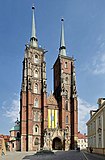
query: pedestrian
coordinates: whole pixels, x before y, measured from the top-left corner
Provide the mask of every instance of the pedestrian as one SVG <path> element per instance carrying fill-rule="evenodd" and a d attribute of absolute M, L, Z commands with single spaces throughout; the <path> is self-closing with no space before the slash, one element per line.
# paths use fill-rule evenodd
<path fill-rule="evenodd" d="M 94 152 L 93 151 L 93 148 L 92 147 L 88 148 L 90 149 L 90 153 Z"/>

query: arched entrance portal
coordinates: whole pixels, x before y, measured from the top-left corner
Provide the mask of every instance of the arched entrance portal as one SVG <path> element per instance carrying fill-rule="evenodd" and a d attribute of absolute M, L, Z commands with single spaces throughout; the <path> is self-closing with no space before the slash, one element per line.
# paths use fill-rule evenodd
<path fill-rule="evenodd" d="M 60 138 L 57 137 L 53 139 L 52 148 L 54 150 L 62 150 L 62 143 Z"/>

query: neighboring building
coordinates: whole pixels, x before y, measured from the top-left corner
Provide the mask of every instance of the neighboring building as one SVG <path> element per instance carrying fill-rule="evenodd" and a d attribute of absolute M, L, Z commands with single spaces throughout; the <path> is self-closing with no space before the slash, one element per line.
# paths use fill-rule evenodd
<path fill-rule="evenodd" d="M 10 134 L 9 147 L 10 151 L 19 151 L 20 149 L 20 121 L 19 123 L 18 118 L 16 122 L 15 121 L 15 126 L 11 128 L 13 129 L 10 130 Z"/>
<path fill-rule="evenodd" d="M 98 109 L 94 111 L 95 110 L 90 111 L 90 119 L 87 123 L 88 135 L 88 147 L 93 149 L 93 152 L 104 154 L 105 154 L 105 98 L 99 98 L 98 101 L 98 105 L 99 105 Z"/>
<path fill-rule="evenodd" d="M 0 138 L 3 138 L 5 143 L 6 149 L 7 150 L 9 150 L 9 141 L 10 137 L 11 136 L 7 135 L 0 134 Z"/>
<path fill-rule="evenodd" d="M 6 154 L 6 144 L 8 140 L 7 141 L 8 137 L 7 139 L 8 136 L 6 134 L 6 136 L 2 134 L 0 134 L 0 156 Z M 6 141 L 5 142 L 5 140 L 6 140 Z"/>
<path fill-rule="evenodd" d="M 85 149 L 87 149 L 88 145 L 87 137 L 86 134 L 81 134 L 83 133 L 78 132 L 78 148 L 79 146 L 80 150 Z"/>
<path fill-rule="evenodd" d="M 78 104 L 77 99 L 76 82 L 76 78 L 74 62 L 73 58 L 66 55 L 66 48 L 64 38 L 64 23 L 63 25 L 64 20 L 62 18 L 60 46 L 58 57 L 56 61 L 53 66 L 54 76 L 54 93 L 52 93 L 47 97 L 46 71 L 46 65 L 45 56 L 46 50 L 38 46 L 38 40 L 36 36 L 36 32 L 34 16 L 34 5 L 32 8 L 33 12 L 32 21 L 32 37 L 31 35 L 30 43 L 26 45 L 24 58 L 23 63 L 23 71 L 22 84 L 20 98 L 20 118 L 21 140 L 21 151 L 38 150 L 41 148 L 48 149 L 65 149 L 63 150 L 74 149 L 77 145 L 78 123 Z"/>
<path fill-rule="evenodd" d="M 0 134 L 0 137 L 3 137 L 5 142 L 6 143 L 10 142 L 9 141 L 10 136 L 8 135 Z"/>

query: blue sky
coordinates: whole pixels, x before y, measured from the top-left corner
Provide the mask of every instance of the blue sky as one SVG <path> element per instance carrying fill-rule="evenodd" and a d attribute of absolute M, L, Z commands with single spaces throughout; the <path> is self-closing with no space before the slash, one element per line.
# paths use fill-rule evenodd
<path fill-rule="evenodd" d="M 100 97 L 104 97 L 105 91 L 105 6 L 105 0 L 52 0 L 43 0 L 45 1 L 40 0 L 36 1 L 32 0 L 20 0 L 16 1 L 12 0 L 0 1 L 0 76 L 0 133 L 9 134 L 9 130 L 14 124 L 14 122 L 18 115 L 19 109 L 19 100 L 22 78 L 22 63 L 24 55 L 25 44 L 30 41 L 31 31 L 31 26 L 32 12 L 31 8 L 33 3 L 35 3 L 36 31 L 39 44 L 40 45 L 48 50 L 48 53 L 46 53 L 47 71 L 47 75 L 48 93 L 52 90 L 51 84 L 52 78 L 52 73 L 51 69 L 58 55 L 58 51 L 60 42 L 60 36 L 61 24 L 60 20 L 63 16 L 65 20 L 64 24 L 65 26 L 65 40 L 67 51 L 67 56 L 74 56 L 75 59 L 77 86 L 79 105 L 79 129 L 82 133 L 86 132 L 85 124 L 89 118 L 89 113 L 90 109 L 97 108 L 97 99 Z"/>

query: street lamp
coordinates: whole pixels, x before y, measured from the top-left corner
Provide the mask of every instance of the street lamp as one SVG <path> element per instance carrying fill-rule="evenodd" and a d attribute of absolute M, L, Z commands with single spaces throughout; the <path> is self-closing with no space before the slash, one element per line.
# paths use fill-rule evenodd
<path fill-rule="evenodd" d="M 63 150 L 65 150 L 65 142 L 66 134 L 66 130 L 64 128 L 63 135 Z"/>
<path fill-rule="evenodd" d="M 46 149 L 47 147 L 46 141 L 47 131 L 48 130 L 44 129 L 44 147 L 42 148 Z"/>

